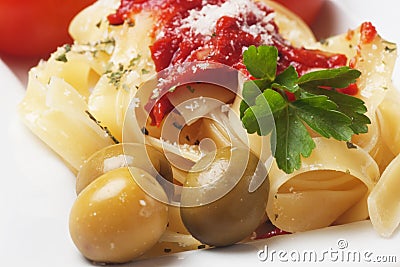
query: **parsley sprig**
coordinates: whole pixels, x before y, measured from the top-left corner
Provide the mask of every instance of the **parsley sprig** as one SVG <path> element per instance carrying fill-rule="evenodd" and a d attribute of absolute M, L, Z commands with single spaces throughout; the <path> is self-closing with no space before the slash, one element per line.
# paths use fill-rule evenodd
<path fill-rule="evenodd" d="M 240 115 L 242 122 L 248 133 L 256 133 L 263 136 L 271 134 L 272 147 L 274 147 L 273 154 L 277 161 L 278 167 L 288 174 L 301 167 L 301 156 L 306 157 L 310 156 L 315 144 L 308 130 L 307 126 L 322 136 L 348 142 L 354 134 L 366 133 L 368 129 L 367 124 L 370 124 L 370 120 L 365 114 L 367 109 L 362 100 L 336 91 L 337 88 L 345 88 L 354 83 L 361 73 L 357 70 L 346 67 L 314 71 L 300 77 L 292 65 L 276 76 L 278 52 L 275 46 L 250 46 L 243 54 L 244 65 L 255 80 L 244 82 L 242 95 L 243 99 L 240 106 Z M 294 96 L 293 102 L 288 99 L 288 93 Z"/>

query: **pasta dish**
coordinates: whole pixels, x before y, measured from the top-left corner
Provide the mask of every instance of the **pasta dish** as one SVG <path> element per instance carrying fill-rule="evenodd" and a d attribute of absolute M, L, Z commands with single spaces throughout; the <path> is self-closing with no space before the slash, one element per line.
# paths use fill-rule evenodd
<path fill-rule="evenodd" d="M 199 0 L 187 1 L 159 0 L 99 0 L 75 17 L 69 26 L 74 43 L 59 47 L 49 58 L 30 70 L 27 92 L 19 107 L 21 117 L 28 128 L 52 149 L 76 175 L 77 200 L 71 209 L 69 221 L 71 237 L 80 252 L 89 260 L 100 263 L 118 263 L 189 250 L 230 245 L 275 235 L 300 232 L 369 219 L 379 235 L 390 237 L 400 223 L 400 216 L 397 172 L 400 167 L 400 125 L 396 123 L 400 115 L 397 105 L 400 97 L 392 83 L 392 74 L 397 55 L 396 45 L 382 38 L 372 23 L 365 22 L 357 28 L 318 42 L 308 26 L 294 14 L 273 1 L 229 0 Z"/>

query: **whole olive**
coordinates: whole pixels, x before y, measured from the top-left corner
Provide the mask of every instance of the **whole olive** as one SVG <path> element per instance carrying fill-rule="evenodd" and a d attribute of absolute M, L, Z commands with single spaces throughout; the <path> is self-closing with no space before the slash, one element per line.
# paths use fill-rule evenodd
<path fill-rule="evenodd" d="M 76 192 L 78 194 L 88 185 L 103 174 L 114 169 L 122 167 L 135 167 L 143 169 L 155 177 L 160 178 L 162 177 L 172 183 L 173 181 L 172 169 L 166 157 L 161 152 L 150 146 L 134 143 L 125 143 L 108 146 L 102 149 L 93 154 L 82 166 L 77 176 L 76 185 Z"/>
<path fill-rule="evenodd" d="M 116 263 L 126 262 L 138 257 L 143 254 L 156 244 L 166 229 L 168 222 L 168 209 L 167 205 L 156 200 L 144 192 L 135 180 L 140 180 L 141 185 L 145 184 L 158 195 L 164 195 L 164 201 L 167 198 L 161 187 L 150 174 L 141 169 L 133 167 L 129 169 L 125 167 L 113 170 L 104 174 L 91 183 L 80 193 L 73 206 L 70 214 L 69 227 L 71 237 L 76 246 L 85 257 L 95 262 Z"/>
<path fill-rule="evenodd" d="M 170 231 L 182 234 L 190 234 L 186 228 L 185 227 L 182 221 L 180 212 L 180 208 L 177 206 L 170 205 L 168 208 L 169 209 L 168 220 L 168 230 L 170 230 Z"/>
<path fill-rule="evenodd" d="M 183 223 L 190 233 L 197 239 L 203 243 L 214 246 L 225 246 L 233 244 L 242 240 L 251 234 L 259 225 L 264 215 L 268 197 L 269 185 L 266 168 L 252 152 L 244 148 L 235 148 L 225 147 L 205 156 L 194 165 L 189 174 L 182 190 L 180 211 Z"/>

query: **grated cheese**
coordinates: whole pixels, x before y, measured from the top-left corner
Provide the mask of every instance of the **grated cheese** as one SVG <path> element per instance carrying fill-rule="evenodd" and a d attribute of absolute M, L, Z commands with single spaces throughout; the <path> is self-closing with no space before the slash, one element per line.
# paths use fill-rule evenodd
<path fill-rule="evenodd" d="M 220 5 L 205 4 L 200 10 L 193 9 L 189 11 L 189 16 L 182 20 L 182 24 L 181 28 L 188 28 L 196 34 L 200 34 L 204 36 L 211 36 L 214 32 L 218 20 L 223 16 L 227 16 L 236 18 L 241 16 L 245 18 L 247 14 L 254 14 L 258 19 L 257 24 L 251 25 L 244 25 L 243 30 L 255 36 L 260 34 L 264 35 L 267 31 L 271 33 L 274 29 L 273 25 L 269 24 L 275 18 L 275 13 L 266 14 L 266 12 L 260 9 L 255 2 L 246 0 L 228 0 Z"/>

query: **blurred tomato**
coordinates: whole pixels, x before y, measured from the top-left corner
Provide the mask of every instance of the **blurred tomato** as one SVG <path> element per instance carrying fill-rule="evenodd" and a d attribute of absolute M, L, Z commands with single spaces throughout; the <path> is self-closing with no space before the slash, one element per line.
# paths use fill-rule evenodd
<path fill-rule="evenodd" d="M 59 46 L 65 43 L 72 41 L 68 33 L 68 25 L 72 18 L 82 9 L 96 0 L 6 0 L 0 0 L 0 53 L 4 53 L 12 55 L 30 57 L 46 57 Z"/>
<path fill-rule="evenodd" d="M 280 3 L 288 8 L 298 15 L 309 25 L 311 25 L 314 20 L 315 19 L 325 0 L 273 0 Z"/>
<path fill-rule="evenodd" d="M 0 0 L 0 53 L 19 56 L 42 57 L 46 57 L 59 46 L 72 41 L 68 33 L 68 25 L 72 18 L 82 9 L 95 1 L 95 0 L 26 0 Z M 313 21 L 322 5 L 325 0 L 274 0 L 287 7 L 299 15 L 310 25 Z"/>

